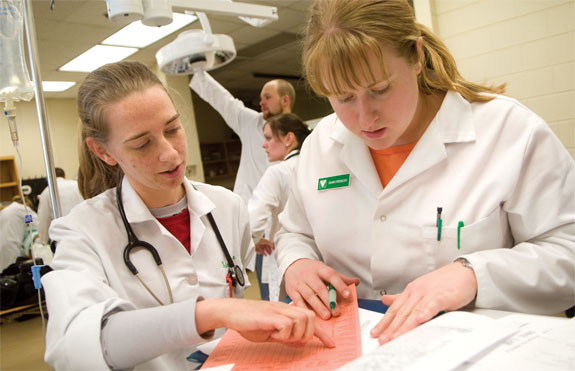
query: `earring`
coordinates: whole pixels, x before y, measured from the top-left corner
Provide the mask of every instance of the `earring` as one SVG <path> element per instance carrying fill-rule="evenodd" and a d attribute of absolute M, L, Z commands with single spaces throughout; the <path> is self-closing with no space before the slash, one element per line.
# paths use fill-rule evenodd
<path fill-rule="evenodd" d="M 285 146 L 288 147 L 290 146 L 286 143 Z"/>

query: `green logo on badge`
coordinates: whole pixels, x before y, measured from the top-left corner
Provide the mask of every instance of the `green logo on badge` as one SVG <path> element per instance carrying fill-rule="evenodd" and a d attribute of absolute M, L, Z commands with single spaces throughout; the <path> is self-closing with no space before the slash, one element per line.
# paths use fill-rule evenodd
<path fill-rule="evenodd" d="M 350 182 L 350 174 L 344 174 L 340 175 L 331 177 L 321 178 L 318 181 L 318 190 L 323 190 L 335 188 L 345 187 L 349 186 Z"/>

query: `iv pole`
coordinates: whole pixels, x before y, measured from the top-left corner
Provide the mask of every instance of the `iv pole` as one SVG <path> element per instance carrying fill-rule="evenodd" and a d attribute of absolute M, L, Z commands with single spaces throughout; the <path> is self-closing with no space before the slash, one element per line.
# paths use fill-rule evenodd
<path fill-rule="evenodd" d="M 52 206 L 52 211 L 54 219 L 62 216 L 59 195 L 53 162 L 53 156 L 50 135 L 47 120 L 46 110 L 39 66 L 39 62 L 37 48 L 36 34 L 32 6 L 31 0 L 23 0 L 24 21 L 31 69 L 34 86 L 36 104 L 42 143 L 49 190 Z"/>

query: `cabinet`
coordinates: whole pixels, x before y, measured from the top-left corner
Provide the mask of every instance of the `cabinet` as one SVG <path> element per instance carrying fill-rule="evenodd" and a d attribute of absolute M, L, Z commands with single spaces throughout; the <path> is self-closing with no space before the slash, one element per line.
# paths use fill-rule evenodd
<path fill-rule="evenodd" d="M 14 156 L 0 156 L 0 208 L 8 205 L 11 201 L 13 196 L 20 194 L 20 190 L 19 179 L 15 161 Z"/>
<path fill-rule="evenodd" d="M 200 148 L 205 179 L 205 183 L 223 186 L 232 190 L 239 165 L 241 153 L 241 143 L 239 139 L 229 139 L 224 141 L 212 142 L 208 142 L 200 143 Z"/>

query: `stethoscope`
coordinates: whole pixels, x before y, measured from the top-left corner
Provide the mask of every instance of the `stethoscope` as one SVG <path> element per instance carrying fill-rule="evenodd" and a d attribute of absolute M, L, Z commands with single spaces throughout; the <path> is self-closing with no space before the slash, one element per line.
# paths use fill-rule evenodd
<path fill-rule="evenodd" d="M 173 303 L 173 295 L 158 252 L 154 246 L 145 241 L 139 240 L 133 231 L 126 217 L 121 194 L 122 184 L 122 179 L 120 179 L 116 191 L 116 196 L 118 208 L 120 215 L 128 236 L 128 243 L 124 250 L 123 257 L 125 265 L 144 287 L 154 298 L 160 305 L 165 305 L 145 283 L 141 278 L 137 269 L 130 259 L 130 253 L 134 248 L 139 247 L 148 250 L 151 254 L 155 262 L 161 271 L 170 299 L 170 304 Z M 234 263 L 232 258 L 229 253 L 215 221 L 210 211 L 207 217 L 222 249 L 228 264 L 228 272 L 226 279 L 229 286 L 230 297 L 232 297 L 233 288 L 238 284 L 243 287 L 245 284 L 243 273 L 240 267 Z"/>

